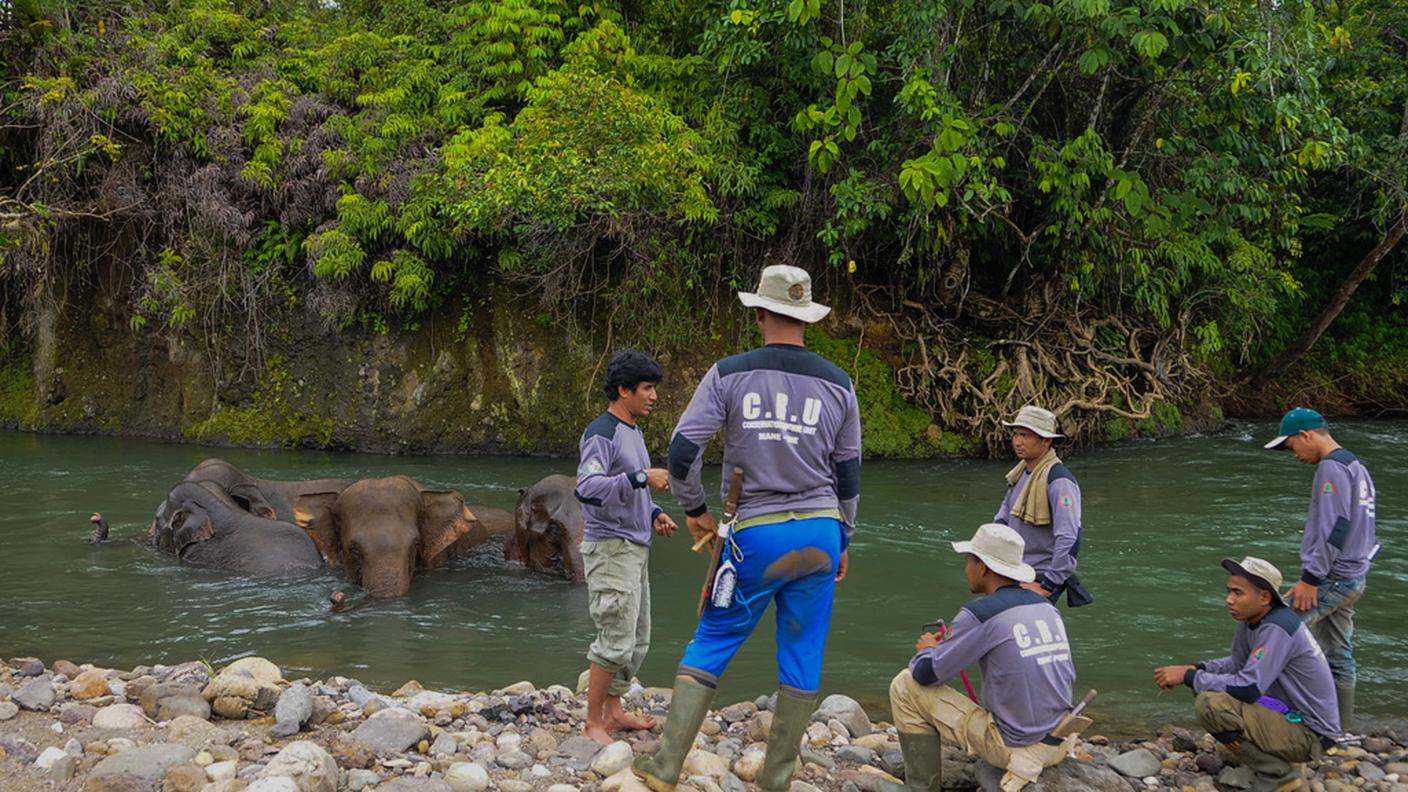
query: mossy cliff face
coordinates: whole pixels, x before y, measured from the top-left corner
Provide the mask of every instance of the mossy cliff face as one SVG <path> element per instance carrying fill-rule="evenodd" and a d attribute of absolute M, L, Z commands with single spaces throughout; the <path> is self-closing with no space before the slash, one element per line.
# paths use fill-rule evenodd
<path fill-rule="evenodd" d="M 268 330 L 261 356 L 237 340 L 203 341 L 194 334 L 133 333 L 119 275 L 96 273 L 92 283 L 53 294 L 30 320 L 30 340 L 0 355 L 0 425 L 34 430 L 135 435 L 234 445 L 324 447 L 396 453 L 473 451 L 536 454 L 574 454 L 581 428 L 606 406 L 599 384 L 611 351 L 626 344 L 618 332 L 611 341 L 570 316 L 547 322 L 533 299 L 496 288 L 434 313 L 412 330 L 355 327 L 332 332 L 307 308 L 288 308 Z M 887 350 L 861 343 L 865 336 L 839 322 L 808 328 L 808 345 L 850 373 L 860 397 L 866 457 L 969 456 L 983 451 L 980 441 L 953 431 L 900 396 Z M 666 373 L 654 415 L 643 424 L 649 446 L 661 453 L 695 386 L 714 360 L 758 342 L 742 309 L 688 347 L 658 351 Z M 1106 439 L 1177 432 L 1185 421 L 1176 407 L 1161 405 L 1149 422 L 1111 421 Z"/>

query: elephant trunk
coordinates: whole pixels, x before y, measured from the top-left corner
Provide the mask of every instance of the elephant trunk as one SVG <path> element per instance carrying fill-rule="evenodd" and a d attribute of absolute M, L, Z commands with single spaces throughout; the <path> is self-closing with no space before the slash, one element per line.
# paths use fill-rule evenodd
<path fill-rule="evenodd" d="M 409 594 L 414 562 L 413 557 L 405 561 L 390 561 L 384 564 L 368 565 L 363 568 L 360 581 L 369 598 L 379 599 L 403 597 Z"/>

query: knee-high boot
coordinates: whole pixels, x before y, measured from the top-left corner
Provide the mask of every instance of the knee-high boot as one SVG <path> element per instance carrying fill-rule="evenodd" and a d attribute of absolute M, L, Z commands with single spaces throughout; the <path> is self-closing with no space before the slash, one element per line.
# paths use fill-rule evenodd
<path fill-rule="evenodd" d="M 655 792 L 673 792 L 681 772 L 684 761 L 690 750 L 715 694 L 715 690 L 688 676 L 677 676 L 667 717 L 663 729 L 658 752 L 652 757 L 642 757 L 634 763 L 633 772 Z"/>
<path fill-rule="evenodd" d="M 790 787 L 791 778 L 795 768 L 801 741 L 818 702 L 813 698 L 805 699 L 780 691 L 777 697 L 774 714 L 768 737 L 764 764 L 756 779 L 758 786 L 768 792 L 786 792 Z"/>
<path fill-rule="evenodd" d="M 1302 781 L 1300 772 L 1291 764 L 1262 750 L 1244 737 L 1231 750 L 1232 754 L 1245 766 L 1253 771 L 1252 792 L 1287 792 L 1301 788 Z"/>
<path fill-rule="evenodd" d="M 1346 686 L 1337 684 L 1336 688 L 1338 709 L 1342 732 L 1347 734 L 1352 733 L 1352 723 L 1355 711 L 1355 689 L 1353 685 Z"/>

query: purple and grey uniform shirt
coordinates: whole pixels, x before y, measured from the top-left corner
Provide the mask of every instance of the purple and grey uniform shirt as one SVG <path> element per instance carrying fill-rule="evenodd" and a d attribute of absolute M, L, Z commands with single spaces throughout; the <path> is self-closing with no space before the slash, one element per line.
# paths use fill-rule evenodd
<path fill-rule="evenodd" d="M 721 360 L 709 369 L 679 421 L 670 444 L 668 467 L 672 492 L 689 516 L 698 516 L 708 509 L 701 479 L 702 449 L 721 426 L 725 431 L 723 488 L 727 488 L 733 465 L 740 465 L 745 471 L 738 516 L 739 521 L 767 515 L 838 509 L 848 532 L 854 529 L 860 488 L 860 424 L 858 402 L 850 380 L 841 369 L 799 345 L 772 344 Z"/>
<path fill-rule="evenodd" d="M 1333 678 L 1323 651 L 1297 613 L 1283 605 L 1275 605 L 1258 623 L 1238 622 L 1230 656 L 1203 662 L 1185 673 L 1184 682 L 1196 692 L 1222 691 L 1245 703 L 1255 703 L 1264 695 L 1278 699 L 1302 714 L 1305 724 L 1322 737 L 1332 739 L 1339 736 L 1341 727 Z"/>
<path fill-rule="evenodd" d="M 1302 581 L 1317 586 L 1326 579 L 1358 578 L 1367 574 L 1376 540 L 1375 487 L 1365 466 L 1349 451 L 1339 448 L 1329 454 L 1317 465 L 1310 506 L 1301 548 Z"/>
<path fill-rule="evenodd" d="M 1076 571 L 1081 535 L 1081 493 L 1077 481 L 1064 464 L 1056 463 L 1048 473 L 1048 498 L 1052 522 L 1050 526 L 1036 526 L 1011 516 L 1012 505 L 1030 478 L 1030 471 L 1024 471 L 1014 486 L 1010 487 L 993 521 L 1007 525 L 1021 536 L 1025 543 L 1023 561 L 1033 567 L 1037 574 L 1036 581 L 1049 591 L 1065 582 Z"/>
<path fill-rule="evenodd" d="M 1059 610 L 1044 598 L 1015 584 L 966 603 L 950 624 L 950 637 L 935 646 L 915 654 L 908 665 L 915 680 L 924 685 L 943 684 L 977 661 L 982 673 L 982 706 L 991 712 L 1004 742 L 1011 747 L 1027 746 L 1046 738 L 1072 708 L 1071 695 L 1075 674 L 1069 643 Z"/>
<path fill-rule="evenodd" d="M 580 456 L 575 493 L 582 506 L 585 541 L 621 538 L 642 546 L 650 546 L 653 531 L 653 521 L 661 509 L 655 505 L 649 493 L 646 471 L 650 466 L 650 459 L 640 429 L 619 419 L 608 411 L 589 424 L 580 441 Z"/>

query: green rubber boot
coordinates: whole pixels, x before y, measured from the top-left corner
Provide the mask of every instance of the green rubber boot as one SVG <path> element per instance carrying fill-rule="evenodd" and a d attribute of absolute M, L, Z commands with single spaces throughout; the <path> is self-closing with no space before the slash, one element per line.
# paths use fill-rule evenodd
<path fill-rule="evenodd" d="M 1244 737 L 1231 752 L 1242 764 L 1253 771 L 1253 780 L 1250 788 L 1251 792 L 1288 792 L 1302 788 L 1302 779 L 1299 770 L 1289 763 L 1263 751 Z"/>
<path fill-rule="evenodd" d="M 911 792 L 938 792 L 941 788 L 941 779 L 942 757 L 940 736 L 936 733 L 920 732 L 899 732 L 899 739 L 905 770 L 905 788 Z"/>
<path fill-rule="evenodd" d="M 655 792 L 673 792 L 686 757 L 693 745 L 696 736 L 715 695 L 715 689 L 706 686 L 691 677 L 677 675 L 667 717 L 662 732 L 659 751 L 653 756 L 637 759 L 633 765 L 633 773 Z"/>
<path fill-rule="evenodd" d="M 756 779 L 758 786 L 767 792 L 788 792 L 795 768 L 801 741 L 818 703 L 815 698 L 803 699 L 779 690 L 769 732 L 763 766 Z"/>
<path fill-rule="evenodd" d="M 1355 706 L 1355 687 L 1336 685 L 1337 701 L 1342 733 L 1352 734 L 1352 722 L 1354 718 Z"/>

